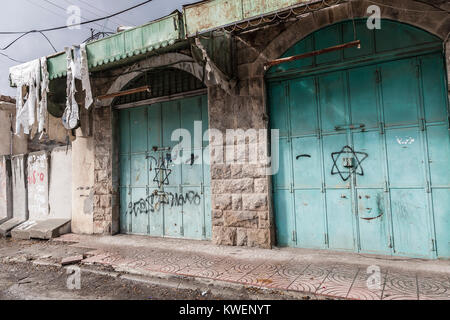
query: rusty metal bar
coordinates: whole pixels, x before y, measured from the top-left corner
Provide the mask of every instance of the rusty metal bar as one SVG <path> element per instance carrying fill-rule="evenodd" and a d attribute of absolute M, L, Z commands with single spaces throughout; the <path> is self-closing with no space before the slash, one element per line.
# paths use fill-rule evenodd
<path fill-rule="evenodd" d="M 98 96 L 97 99 L 100 100 L 122 96 L 146 91 L 150 92 L 150 86 L 142 86 L 144 87 L 140 87 L 123 91 L 118 92 L 104 95 Z"/>
<path fill-rule="evenodd" d="M 318 50 L 303 54 L 293 56 L 289 57 L 276 59 L 268 62 L 264 65 L 265 70 L 275 65 L 293 61 L 323 54 L 352 47 L 356 47 L 360 48 L 361 41 L 359 40 L 355 40 L 357 41 L 354 41 L 339 45 Z"/>

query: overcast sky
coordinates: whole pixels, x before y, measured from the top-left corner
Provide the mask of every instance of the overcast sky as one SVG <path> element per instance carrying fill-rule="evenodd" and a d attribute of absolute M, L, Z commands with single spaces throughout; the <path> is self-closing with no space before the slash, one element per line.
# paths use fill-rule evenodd
<path fill-rule="evenodd" d="M 15 0 L 13 1 L 2 1 L 2 8 L 0 12 L 0 31 L 23 31 L 53 27 L 65 25 L 69 17 L 65 10 L 72 5 L 80 7 L 83 21 L 105 16 L 126 9 L 145 0 Z M 154 0 L 148 4 L 105 21 L 100 21 L 94 24 L 83 25 L 80 30 L 72 30 L 66 29 L 48 32 L 46 34 L 58 51 L 63 51 L 65 46 L 69 46 L 81 43 L 91 35 L 91 27 L 98 31 L 115 31 L 119 25 L 140 25 L 171 13 L 176 9 L 181 10 L 183 4 L 197 2 L 197 0 Z M 35 33 L 24 37 L 7 50 L 0 50 L 0 53 L 6 54 L 14 59 L 25 62 L 54 53 L 52 48 L 42 35 Z M 20 63 L 12 61 L 0 54 L 0 94 L 14 96 L 16 90 L 9 87 L 9 68 Z M 17 37 L 17 35 L 0 35 L 0 47 L 3 48 Z"/>

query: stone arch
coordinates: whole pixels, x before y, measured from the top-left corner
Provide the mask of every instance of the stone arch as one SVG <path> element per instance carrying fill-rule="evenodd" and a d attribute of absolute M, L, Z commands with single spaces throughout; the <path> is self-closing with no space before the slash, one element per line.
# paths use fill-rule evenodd
<path fill-rule="evenodd" d="M 301 18 L 269 43 L 269 45 L 262 51 L 254 62 L 248 67 L 249 73 L 249 78 L 264 76 L 264 65 L 267 61 L 279 58 L 285 52 L 299 41 L 318 30 L 330 25 L 348 20 L 350 18 L 366 18 L 370 16 L 367 12 L 367 8 L 375 3 L 372 1 L 363 0 L 359 1 L 346 2 L 311 13 Z M 445 11 L 439 11 L 434 7 L 425 4 L 412 1 L 402 2 L 393 6 L 389 0 L 378 0 L 381 10 L 381 18 L 395 21 L 411 25 L 424 30 L 438 37 L 444 41 L 447 39 L 450 26 L 450 18 Z M 420 10 L 429 12 L 424 14 Z M 398 9 L 400 6 L 403 10 Z"/>
<path fill-rule="evenodd" d="M 191 74 L 203 82 L 203 69 L 201 65 L 196 62 L 193 58 L 187 55 L 178 53 L 166 53 L 164 54 L 152 56 L 144 60 L 135 63 L 129 67 L 123 70 L 124 74 L 117 77 L 108 89 L 107 94 L 108 94 L 120 91 L 124 86 L 141 74 L 139 70 L 147 68 L 168 66 L 182 70 Z M 100 102 L 100 106 L 107 106 L 111 104 L 114 98 L 106 99 Z"/>

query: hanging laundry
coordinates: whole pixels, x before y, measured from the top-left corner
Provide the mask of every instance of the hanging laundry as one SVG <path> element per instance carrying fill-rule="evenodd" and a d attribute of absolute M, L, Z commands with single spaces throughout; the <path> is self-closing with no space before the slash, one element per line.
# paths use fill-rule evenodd
<path fill-rule="evenodd" d="M 67 62 L 67 77 L 66 100 L 66 107 L 63 114 L 62 119 L 63 125 L 66 129 L 70 130 L 76 128 L 78 124 L 79 120 L 79 107 L 75 99 L 76 90 L 75 81 L 75 74 L 77 73 L 77 69 L 76 65 L 72 56 L 72 52 L 71 48 L 66 47 L 65 49 Z"/>
<path fill-rule="evenodd" d="M 80 69 L 82 85 L 83 89 L 85 92 L 85 109 L 89 109 L 93 102 L 92 92 L 91 87 L 88 66 L 88 61 L 86 47 L 86 43 L 84 43 L 80 45 L 80 56 L 81 54 L 80 63 Z"/>
<path fill-rule="evenodd" d="M 43 131 L 45 124 L 45 118 L 47 110 L 47 95 L 49 91 L 49 75 L 47 65 L 47 58 L 43 56 L 40 60 L 42 82 L 41 80 L 41 100 L 39 104 L 39 110 L 38 114 L 39 116 L 38 131 L 41 132 Z"/>
<path fill-rule="evenodd" d="M 48 91 L 48 83 L 41 85 L 41 59 L 37 59 L 27 63 L 16 66 L 10 68 L 10 79 L 11 83 L 17 86 L 16 103 L 16 124 L 15 133 L 20 134 L 22 127 L 25 134 L 30 134 L 30 127 L 32 127 L 36 120 L 36 109 L 38 104 L 41 105 L 40 96 L 41 87 Z M 41 119 L 45 116 L 39 112 L 38 118 L 40 123 L 45 120 Z M 39 126 L 41 132 L 43 127 Z"/>
<path fill-rule="evenodd" d="M 79 122 L 79 107 L 75 99 L 76 90 L 75 81 L 76 79 L 81 80 L 83 90 L 85 93 L 85 108 L 88 110 L 93 103 L 92 93 L 89 74 L 86 47 L 85 43 L 78 46 L 73 46 L 73 57 L 71 48 L 66 48 L 67 64 L 67 93 L 66 108 L 63 117 L 63 124 L 66 129 L 72 129 L 76 128 Z"/>

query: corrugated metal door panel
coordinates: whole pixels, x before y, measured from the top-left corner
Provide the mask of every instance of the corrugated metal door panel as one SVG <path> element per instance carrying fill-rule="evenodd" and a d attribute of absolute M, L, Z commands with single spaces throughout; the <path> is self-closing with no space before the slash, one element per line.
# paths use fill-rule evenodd
<path fill-rule="evenodd" d="M 342 33 L 341 31 L 342 25 L 338 24 L 329 28 L 320 30 L 314 33 L 314 38 L 315 46 L 316 50 L 320 50 L 326 48 L 338 45 L 342 43 Z M 316 56 L 315 59 L 317 65 L 333 63 L 340 61 L 342 57 L 343 51 L 335 51 Z"/>
<path fill-rule="evenodd" d="M 348 70 L 349 103 L 350 107 L 352 124 L 357 125 L 363 124 L 365 129 L 377 129 L 380 121 L 380 111 L 378 105 L 379 105 L 377 89 L 377 70 L 376 66 L 370 66 L 366 67 L 358 68 Z"/>
<path fill-rule="evenodd" d="M 333 249 L 426 258 L 449 257 L 450 253 L 450 191 L 450 171 L 447 166 L 450 156 L 450 141 L 445 70 L 441 53 L 431 53 L 420 56 L 312 76 L 270 81 L 268 85 L 271 127 L 283 130 L 280 142 L 280 171 L 273 177 L 274 207 L 278 245 Z M 427 42 L 430 38 L 423 32 L 413 41 L 412 36 L 417 29 L 406 27 L 407 31 L 392 34 L 395 43 L 384 43 L 379 32 L 365 32 L 364 43 L 378 44 L 368 48 L 377 52 L 394 48 L 403 48 L 414 42 Z M 315 47 L 333 42 L 324 32 L 308 37 L 316 40 Z M 343 33 L 345 39 L 350 38 L 350 28 L 344 24 Z M 323 57 L 321 63 L 329 63 L 335 60 L 329 55 Z M 352 58 L 351 51 L 345 50 L 343 59 Z M 298 43 L 293 48 L 309 44 L 306 40 Z M 338 30 L 334 26 L 328 30 Z"/>
<path fill-rule="evenodd" d="M 131 193 L 129 188 L 127 187 L 120 187 L 120 232 L 122 233 L 126 233 L 131 232 L 131 228 L 130 227 L 132 219 L 132 204 L 130 207 L 131 199 Z M 126 159 L 124 163 L 128 162 Z"/>
<path fill-rule="evenodd" d="M 387 254 L 391 254 L 390 245 L 390 238 L 389 219 L 386 210 L 386 193 L 381 189 L 369 189 L 359 188 L 357 191 L 357 211 L 358 215 L 360 250 L 367 253 Z"/>
<path fill-rule="evenodd" d="M 182 204 L 183 212 L 183 227 L 184 237 L 192 239 L 202 239 L 203 237 L 204 217 L 203 212 L 202 197 L 203 197 L 200 186 L 191 186 L 182 188 L 183 206 Z"/>
<path fill-rule="evenodd" d="M 119 123 L 121 132 L 120 137 L 120 182 L 120 232 L 125 233 L 130 232 L 129 227 L 131 224 L 131 214 L 132 206 L 129 207 L 131 199 L 131 194 L 130 185 L 131 181 L 130 158 L 130 125 L 129 110 L 121 110 L 119 116 Z"/>
<path fill-rule="evenodd" d="M 430 186 L 428 195 L 432 198 L 431 204 L 433 211 L 434 239 L 432 247 L 438 257 L 445 258 L 450 258 L 450 174 L 449 166 L 450 152 L 449 110 L 446 103 L 447 99 L 445 70 L 442 55 L 440 54 L 427 55 L 420 58 L 422 80 L 424 113 L 426 122 L 423 133 L 427 141 Z"/>
<path fill-rule="evenodd" d="M 354 218 L 352 214 L 352 199 L 350 179 L 344 181 L 339 174 L 331 174 L 333 169 L 341 171 L 345 178 L 347 176 L 343 167 L 343 157 L 335 157 L 336 161 L 333 161 L 332 153 L 341 151 L 343 147 L 348 145 L 348 138 L 346 134 L 342 134 L 323 136 L 323 149 L 325 170 L 325 176 L 326 208 L 329 244 L 330 249 L 355 250 L 354 229 Z"/>
<path fill-rule="evenodd" d="M 195 163 L 191 166 L 190 161 L 181 165 L 171 164 L 171 151 L 168 147 L 173 148 L 180 141 L 171 141 L 172 132 L 176 129 L 186 128 L 194 138 L 194 121 L 202 121 L 201 129 L 207 128 L 207 100 L 205 96 L 166 102 L 144 107 L 120 111 L 120 125 L 121 129 L 120 146 L 120 166 L 121 232 L 137 234 L 147 234 L 155 236 L 182 237 L 196 239 L 211 239 L 210 173 L 208 165 L 204 164 L 204 153 L 209 158 L 208 150 L 202 150 L 202 143 L 201 139 L 203 132 L 198 132 L 197 137 L 199 146 L 198 150 L 192 152 L 196 154 Z M 167 175 L 168 184 L 158 188 L 158 182 Z M 161 165 L 162 158 L 170 173 L 158 169 Z"/>
<path fill-rule="evenodd" d="M 204 221 L 204 207 L 202 199 L 202 185 L 204 180 L 203 171 L 203 146 L 201 129 L 204 125 L 201 123 L 194 124 L 203 120 L 202 112 L 203 110 L 202 101 L 202 97 L 194 97 L 180 100 L 181 116 L 181 128 L 188 130 L 191 136 L 191 147 L 187 150 L 183 150 L 183 156 L 184 160 L 181 166 L 182 170 L 182 194 L 178 196 L 182 198 L 183 220 L 183 226 L 184 236 L 193 239 L 202 239 L 203 235 Z"/>
<path fill-rule="evenodd" d="M 325 236 L 327 232 L 325 228 L 326 224 L 326 217 L 323 206 L 322 201 L 323 194 L 320 189 L 315 189 L 311 190 L 295 190 L 295 212 L 296 222 L 297 242 L 297 246 L 305 248 L 326 248 L 326 241 Z"/>
<path fill-rule="evenodd" d="M 278 246 L 289 246 L 293 247 L 297 246 L 295 236 L 296 238 L 295 222 L 293 212 L 293 205 L 292 194 L 289 190 L 277 189 L 273 195 L 275 217 L 275 224 L 277 229 L 277 233 L 276 237 Z"/>
<path fill-rule="evenodd" d="M 320 127 L 323 133 L 336 133 L 335 126 L 344 126 L 348 124 L 349 120 L 346 104 L 346 91 L 344 73 L 342 72 L 334 72 L 318 77 L 319 89 L 319 96 L 320 118 L 321 120 Z M 345 135 L 346 134 L 345 130 L 338 133 Z"/>
<path fill-rule="evenodd" d="M 315 188 L 320 190 L 322 183 L 322 171 L 320 145 L 319 139 L 315 136 L 311 137 L 300 137 L 292 139 L 292 146 L 293 150 L 292 157 L 293 164 L 294 186 L 295 189 L 308 189 Z"/>
<path fill-rule="evenodd" d="M 443 258 L 450 258 L 450 213 L 450 188 L 441 189 L 433 189 L 433 197 L 434 217 L 436 237 L 436 249 L 438 257 Z"/>
<path fill-rule="evenodd" d="M 312 134 L 317 135 L 318 123 L 317 106 L 316 99 L 317 95 L 315 81 L 313 77 L 309 78 L 305 78 L 289 81 L 289 101 L 291 110 L 289 119 L 290 131 L 292 136 Z M 301 104 L 301 107 L 298 105 Z"/>
<path fill-rule="evenodd" d="M 399 125 L 418 125 L 418 113 L 419 109 L 418 102 L 418 93 L 419 87 L 417 73 L 417 65 L 415 59 L 404 59 L 386 63 L 381 66 L 381 77 L 385 124 L 387 127 Z"/>
<path fill-rule="evenodd" d="M 385 176 L 384 171 L 384 165 L 385 159 L 381 140 L 378 131 L 373 131 L 369 132 L 363 132 L 353 133 L 353 142 L 355 151 L 365 153 L 369 155 L 361 164 L 361 174 L 354 177 L 356 181 L 356 214 L 359 233 L 359 244 L 361 252 L 374 253 L 391 254 L 390 243 L 390 218 L 388 207 L 387 198 L 384 189 Z"/>
<path fill-rule="evenodd" d="M 149 214 L 146 202 L 148 194 L 147 193 L 147 188 L 149 177 L 146 155 L 147 147 L 147 107 L 142 107 L 130 110 L 130 140 L 131 144 L 130 163 L 131 178 L 130 176 L 131 196 L 131 202 L 133 203 L 132 222 L 131 232 L 135 234 L 146 234 L 149 221 Z"/>
<path fill-rule="evenodd" d="M 184 235 L 182 234 L 183 218 L 182 205 L 172 205 L 171 202 L 174 196 L 180 193 L 180 186 L 174 186 L 172 181 L 170 186 L 164 186 L 164 193 L 171 195 L 166 198 L 160 195 L 161 201 L 159 205 L 163 211 L 164 215 L 164 235 L 170 237 L 180 237 Z"/>
<path fill-rule="evenodd" d="M 392 216 L 394 243 L 394 253 L 400 255 L 412 256 L 431 257 L 430 246 L 430 239 L 428 217 L 428 209 L 426 199 L 425 190 L 421 189 L 391 189 Z"/>
<path fill-rule="evenodd" d="M 290 171 L 291 165 L 291 160 L 290 141 L 286 138 L 280 138 L 279 145 L 279 165 L 280 169 L 277 174 L 273 176 L 274 190 L 285 189 L 290 189 L 291 185 L 292 176 Z"/>
<path fill-rule="evenodd" d="M 447 119 L 448 113 L 446 109 L 448 99 L 446 87 L 447 87 L 446 81 L 444 61 L 441 53 L 426 55 L 420 58 L 421 70 L 421 77 L 423 89 L 423 101 L 425 108 L 425 118 L 427 123 L 438 122 L 445 126 L 447 123 Z"/>

